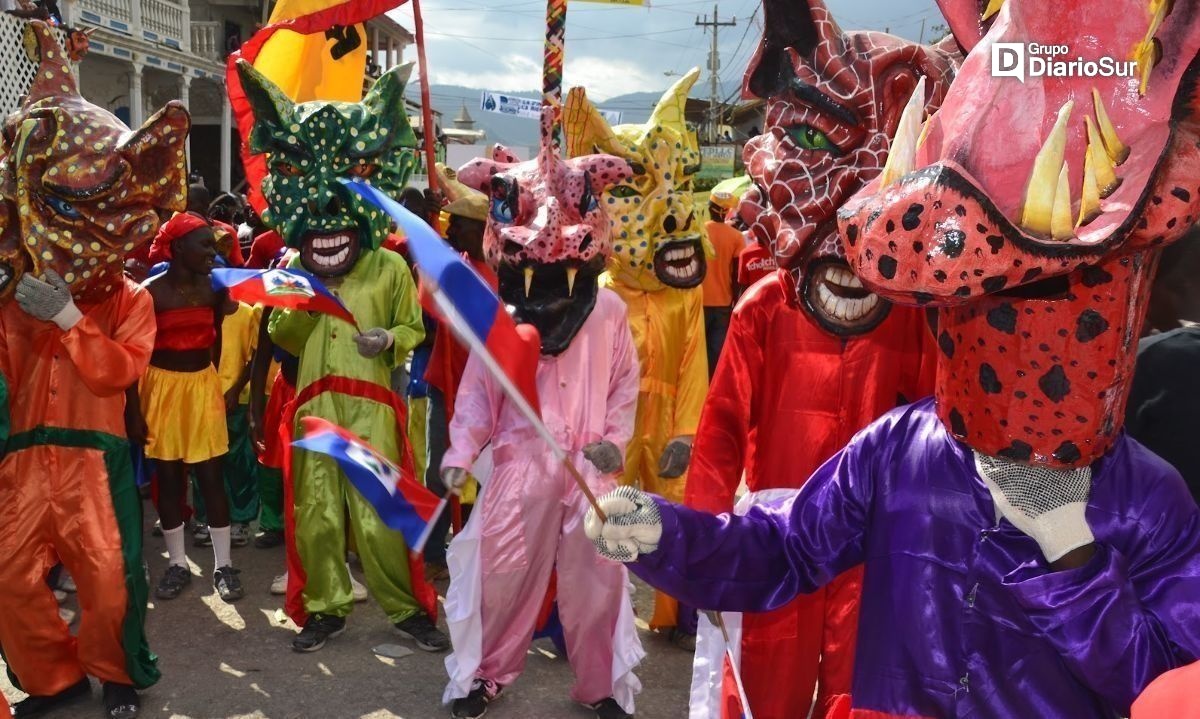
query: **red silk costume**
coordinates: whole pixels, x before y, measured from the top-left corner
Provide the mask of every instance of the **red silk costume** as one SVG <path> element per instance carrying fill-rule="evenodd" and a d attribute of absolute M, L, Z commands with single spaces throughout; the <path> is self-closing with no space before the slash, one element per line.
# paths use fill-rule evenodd
<path fill-rule="evenodd" d="M 714 513 L 730 512 L 742 473 L 751 492 L 797 488 L 859 430 L 890 409 L 932 393 L 936 348 L 921 311 L 893 306 L 865 289 L 849 270 L 836 230 L 835 214 L 849 196 L 881 171 L 902 106 L 924 77 L 929 106 L 936 108 L 952 76 L 955 57 L 944 47 L 927 47 L 875 32 L 842 32 L 821 0 L 800 3 L 766 0 L 765 36 L 745 78 L 746 92 L 768 101 L 764 132 L 745 146 L 746 168 L 755 185 L 744 197 L 738 210 L 759 246 L 770 249 L 780 269 L 750 287 L 735 310 L 696 435 L 685 504 Z M 803 596 L 773 613 L 741 615 L 740 665 L 752 713 L 759 719 L 806 717 L 816 685 L 819 689 L 817 717 L 838 716 L 848 710 L 862 570 L 844 573 L 815 595 Z M 710 704 L 716 700 L 714 666 L 700 651 L 694 672 L 693 717 L 741 717 L 727 667 L 719 714 Z"/>
<path fill-rule="evenodd" d="M 868 335 L 841 339 L 822 330 L 808 313 L 787 304 L 794 287 L 789 272 L 779 271 L 749 289 L 736 307 L 698 430 L 685 499 L 686 505 L 714 513 L 729 512 L 744 469 L 749 491 L 799 487 L 828 458 L 837 452 L 856 432 L 894 406 L 932 393 L 935 346 L 920 311 L 897 307 Z M 815 594 L 801 596 L 776 612 L 743 615 L 741 666 L 748 697 L 756 717 L 775 719 L 805 715 L 820 674 L 819 716 L 827 716 L 840 696 L 849 695 L 862 572 L 855 569 Z M 735 691 L 727 683 L 721 717 L 740 717 Z"/>

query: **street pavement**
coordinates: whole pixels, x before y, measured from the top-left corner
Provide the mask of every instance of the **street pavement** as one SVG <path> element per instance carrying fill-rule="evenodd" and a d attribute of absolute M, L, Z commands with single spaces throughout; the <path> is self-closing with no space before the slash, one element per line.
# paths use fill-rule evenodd
<path fill-rule="evenodd" d="M 162 680 L 143 694 L 143 717 L 181 719 L 432 719 L 450 716 L 440 699 L 446 682 L 443 654 L 429 655 L 398 635 L 374 601 L 358 604 L 348 620 L 347 631 L 312 655 L 292 652 L 289 643 L 297 627 L 281 615 L 282 598 L 268 594 L 272 578 L 283 571 L 284 549 L 261 550 L 251 546 L 233 551 L 247 593 L 244 599 L 230 606 L 215 596 L 209 579 L 212 569 L 212 549 L 191 547 L 187 550 L 193 565 L 194 581 L 181 597 L 169 602 L 153 601 L 147 622 L 151 648 L 159 655 Z M 570 701 L 571 671 L 548 640 L 532 645 L 524 674 L 487 713 L 488 719 L 588 719 L 595 715 Z M 645 687 L 637 699 L 637 716 L 646 719 L 685 719 L 692 657 L 669 643 L 664 636 L 649 632 L 643 620 L 637 622 L 647 656 L 637 673 Z M 153 509 L 148 506 L 146 553 L 153 587 L 166 565 L 164 540 L 149 535 Z M 52 715 L 51 719 L 97 719 L 103 716 L 98 685 L 94 683 L 93 698 Z M 639 617 L 650 616 L 653 593 L 638 580 L 635 604 Z M 376 656 L 371 649 L 387 643 L 413 649 L 412 654 L 396 659 Z M 11 702 L 23 697 L 0 674 L 0 687 Z M 77 610 L 73 594 L 65 606 Z M 354 567 L 355 576 L 362 582 L 361 568 Z M 443 596 L 446 582 L 436 585 Z"/>

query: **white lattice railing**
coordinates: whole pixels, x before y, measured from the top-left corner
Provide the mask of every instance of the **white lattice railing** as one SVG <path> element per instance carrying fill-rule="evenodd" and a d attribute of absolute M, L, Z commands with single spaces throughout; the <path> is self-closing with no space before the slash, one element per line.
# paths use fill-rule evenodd
<path fill-rule="evenodd" d="M 0 74 L 0 118 L 5 116 L 19 108 L 20 98 L 27 93 L 37 68 L 28 58 L 23 48 L 22 38 L 26 21 L 0 12 L 0 67 L 5 68 Z M 57 33 L 60 44 L 64 39 L 62 33 Z"/>
<path fill-rule="evenodd" d="M 197 56 L 215 62 L 219 62 L 224 58 L 223 27 L 222 22 L 191 22 L 191 53 Z"/>

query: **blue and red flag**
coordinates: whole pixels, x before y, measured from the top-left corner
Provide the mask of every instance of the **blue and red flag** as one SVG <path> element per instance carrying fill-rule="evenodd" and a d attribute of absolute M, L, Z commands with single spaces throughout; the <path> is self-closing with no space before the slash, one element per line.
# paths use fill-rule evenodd
<path fill-rule="evenodd" d="M 224 268 L 216 268 L 211 273 L 214 290 L 227 290 L 231 299 L 248 304 L 262 304 L 266 306 L 309 311 L 334 316 L 356 327 L 357 323 L 349 309 L 314 276 L 302 271 L 291 269 L 271 269 L 263 270 Z"/>
<path fill-rule="evenodd" d="M 478 355 L 513 401 L 523 400 L 527 407 L 518 406 L 540 428 L 539 408 L 536 386 L 536 372 L 541 340 L 532 325 L 515 323 L 500 299 L 484 279 L 425 222 L 386 195 L 361 180 L 342 180 L 346 185 L 389 214 L 406 235 L 409 252 L 418 269 L 433 306 L 427 308 L 442 319 L 456 336 L 474 353 Z"/>
<path fill-rule="evenodd" d="M 303 438 L 292 442 L 292 446 L 327 455 L 333 458 L 358 492 L 371 503 L 386 526 L 402 533 L 409 547 L 420 547 L 427 528 L 439 510 L 439 498 L 401 470 L 396 465 L 352 433 L 324 419 L 310 416 L 301 419 Z"/>

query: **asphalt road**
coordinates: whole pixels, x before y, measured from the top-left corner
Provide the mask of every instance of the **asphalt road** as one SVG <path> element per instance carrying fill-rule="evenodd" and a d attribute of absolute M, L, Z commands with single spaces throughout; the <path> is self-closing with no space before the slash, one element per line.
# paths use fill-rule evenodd
<path fill-rule="evenodd" d="M 212 569 L 212 550 L 188 547 L 195 580 L 180 598 L 169 602 L 155 602 L 149 611 L 148 630 L 152 649 L 159 655 L 163 680 L 143 694 L 143 717 L 185 719 L 430 719 L 450 716 L 440 701 L 446 678 L 442 655 L 428 655 L 397 635 L 373 601 L 358 605 L 348 620 L 347 631 L 315 654 L 291 652 L 289 642 L 297 628 L 281 613 L 282 598 L 268 594 L 272 578 L 283 570 L 283 549 L 261 550 L 252 546 L 234 550 L 234 563 L 241 569 L 247 597 L 232 606 L 218 600 L 207 578 Z M 570 667 L 546 640 L 532 646 L 524 675 L 488 712 L 489 719 L 588 719 L 595 715 L 569 701 Z M 637 673 L 645 686 L 638 700 L 638 716 L 647 719 L 683 719 L 686 715 L 691 656 L 672 646 L 663 637 L 649 632 L 639 619 L 640 634 L 648 655 Z M 91 699 L 53 715 L 53 719 L 96 719 L 103 716 L 98 685 Z M 147 532 L 147 555 L 153 582 L 165 568 L 165 545 Z M 397 659 L 378 658 L 371 648 L 391 643 L 414 649 L 413 654 Z M 635 604 L 640 617 L 650 616 L 652 594 L 639 582 Z M 22 697 L 0 673 L 0 687 L 12 702 Z M 76 608 L 72 596 L 66 606 Z M 445 582 L 437 587 L 444 594 Z"/>

